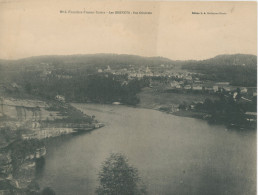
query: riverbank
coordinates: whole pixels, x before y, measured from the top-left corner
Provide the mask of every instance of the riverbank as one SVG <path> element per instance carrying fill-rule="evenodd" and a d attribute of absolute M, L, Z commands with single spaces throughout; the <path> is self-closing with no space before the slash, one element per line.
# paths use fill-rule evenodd
<path fill-rule="evenodd" d="M 206 98 L 209 98 L 213 100 L 217 100 L 219 98 L 215 96 L 210 94 L 196 94 L 186 93 L 182 94 L 178 93 L 165 92 L 157 91 L 156 89 L 152 88 L 145 88 L 137 95 L 141 102 L 135 107 L 144 108 L 158 110 L 165 113 L 172 114 L 177 116 L 195 118 L 202 119 L 208 114 L 204 113 L 190 110 L 185 110 L 179 109 L 179 106 L 183 104 L 189 105 L 193 103 L 193 102 L 197 103 L 198 102 L 204 102 Z"/>
<path fill-rule="evenodd" d="M 39 163 L 41 160 L 47 153 L 45 145 L 46 142 L 50 142 L 58 137 L 84 133 L 103 127 L 104 125 L 96 120 L 94 116 L 90 116 L 83 113 L 69 104 L 57 101 L 30 99 L 21 99 L 10 97 L 0 97 L 0 119 L 1 123 L 0 128 L 0 184 L 1 182 L 0 191 L 3 194 L 26 194 L 31 191 L 38 192 L 39 188 L 35 188 L 35 172 L 39 167 Z"/>
<path fill-rule="evenodd" d="M 243 124 L 240 124 L 230 123 L 226 121 L 220 121 L 215 119 L 217 118 L 213 118 L 210 114 L 203 112 L 192 110 L 191 109 L 187 110 L 180 110 L 180 109 L 169 106 L 170 107 L 160 107 L 154 108 L 146 106 L 144 107 L 139 106 L 138 108 L 142 108 L 155 110 L 169 114 L 176 116 L 185 117 L 189 118 L 200 119 L 206 121 L 210 124 L 219 125 L 225 125 L 227 129 L 249 130 L 255 130 L 257 129 L 257 125 L 255 121 L 253 122 L 247 122 Z"/>
<path fill-rule="evenodd" d="M 140 102 L 136 107 L 152 109 L 156 110 L 177 116 L 194 118 L 201 119 L 207 121 L 211 124 L 220 124 L 224 125 L 228 128 L 241 129 L 239 130 L 248 129 L 257 129 L 256 119 L 247 115 L 243 114 L 239 110 L 239 116 L 234 116 L 237 117 L 241 116 L 241 122 L 237 120 L 232 120 L 233 116 L 231 117 L 232 114 L 236 114 L 234 112 L 230 113 L 231 112 L 224 113 L 223 110 L 216 110 L 212 112 L 206 109 L 197 109 L 197 106 L 202 105 L 208 100 L 211 104 L 214 102 L 225 103 L 227 100 L 225 99 L 225 102 L 221 102 L 219 95 L 204 93 L 179 93 L 163 91 L 159 91 L 154 88 L 144 88 L 138 95 Z M 225 114 L 224 115 L 220 114 L 219 116 L 211 114 L 216 112 L 220 112 Z M 236 106 L 239 105 L 235 102 Z M 226 95 L 225 98 L 228 98 Z"/>

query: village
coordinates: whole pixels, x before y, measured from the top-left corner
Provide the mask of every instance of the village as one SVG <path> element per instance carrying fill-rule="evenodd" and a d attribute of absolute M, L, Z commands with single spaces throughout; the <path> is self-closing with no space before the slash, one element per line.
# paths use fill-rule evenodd
<path fill-rule="evenodd" d="M 206 80 L 202 78 L 202 74 L 188 71 L 180 68 L 172 64 L 168 65 L 160 64 L 157 68 L 156 66 L 140 65 L 134 65 L 130 64 L 128 68 L 121 68 L 111 69 L 111 65 L 107 65 L 105 68 L 95 67 L 95 72 L 101 74 L 109 73 L 109 74 L 126 76 L 128 80 L 136 79 L 149 78 L 150 82 L 150 87 L 156 87 L 161 88 L 167 90 L 179 90 L 183 91 L 186 90 L 190 90 L 196 92 L 202 92 L 215 93 L 222 90 L 226 92 L 232 93 L 239 88 L 241 93 L 242 94 L 247 97 L 257 96 L 257 87 L 235 86 L 231 85 L 229 81 L 221 81 L 217 82 Z M 51 64 L 45 63 L 41 65 L 47 65 L 45 69 L 40 72 L 40 78 L 44 80 L 50 76 L 55 77 L 59 79 L 72 79 L 74 75 L 67 73 L 54 73 L 54 71 L 49 68 Z M 17 88 L 17 84 L 13 82 L 12 86 Z"/>
<path fill-rule="evenodd" d="M 180 69 L 175 70 L 175 67 L 172 65 L 165 65 L 161 64 L 160 66 L 161 68 L 157 71 L 153 70 L 147 66 L 140 66 L 137 70 L 134 65 L 130 65 L 130 69 L 111 70 L 110 66 L 103 70 L 98 68 L 98 73 L 102 74 L 105 73 L 110 73 L 114 75 L 122 75 L 127 77 L 128 81 L 121 81 L 121 84 L 126 85 L 130 80 L 135 79 L 149 79 L 149 90 L 146 91 L 156 91 L 161 97 L 163 93 L 172 94 L 176 97 L 178 94 L 182 94 L 182 96 L 186 96 L 192 97 L 203 96 L 202 100 L 196 100 L 194 97 L 192 101 L 188 97 L 188 105 L 176 104 L 172 100 L 170 104 L 166 103 L 164 104 L 155 102 L 159 105 L 159 108 L 155 107 L 157 109 L 176 114 L 181 110 L 185 110 L 194 111 L 198 104 L 204 104 L 204 97 L 219 99 L 217 98 L 223 96 L 226 98 L 231 97 L 238 104 L 247 104 L 251 103 L 256 100 L 257 94 L 257 87 L 235 86 L 231 85 L 229 81 L 221 81 L 219 82 L 202 79 L 202 75 L 199 73 L 190 72 Z M 257 112 L 252 110 L 253 111 L 246 111 L 245 114 L 246 121 L 251 122 L 256 122 L 257 118 Z M 202 118 L 206 118 L 210 115 L 202 115 Z M 145 101 L 146 96 L 140 100 Z M 146 107 L 152 107 L 150 106 L 145 106 Z M 194 116 L 192 115 L 186 115 L 189 116 Z M 151 104 L 152 102 L 148 102 Z"/>
<path fill-rule="evenodd" d="M 70 103 L 82 101 L 84 103 L 95 103 L 97 96 L 102 102 L 96 102 L 100 104 L 115 104 L 113 105 L 124 104 L 130 106 L 131 100 L 122 102 L 121 97 L 128 97 L 133 92 L 137 101 L 132 105 L 135 107 L 152 109 L 178 116 L 202 119 L 217 124 L 223 124 L 228 128 L 232 127 L 236 129 L 256 129 L 257 115 L 256 107 L 257 87 L 231 85 L 230 81 L 224 80 L 210 80 L 206 78 L 204 74 L 186 70 L 172 64 L 149 65 L 145 64 L 141 65 L 130 65 L 118 67 L 114 67 L 113 65 L 95 66 L 89 70 L 80 71 L 79 69 L 63 70 L 47 63 L 43 63 L 36 76 L 31 72 L 33 74 L 28 74 L 33 82 L 29 83 L 25 80 L 14 80 L 11 82 L 4 82 L 0 83 L 0 92 L 6 95 L 0 96 L 0 116 L 1 144 L 0 161 L 4 164 L 0 168 L 0 173 L 4 182 L 8 181 L 10 185 L 17 189 L 23 189 L 33 181 L 36 162 L 43 158 L 47 153 L 47 149 L 42 142 L 62 136 L 86 132 L 103 127 L 104 125 L 96 120 L 94 116 L 88 116 L 72 107 Z M 106 102 L 104 101 L 106 96 L 100 92 L 106 88 L 111 90 L 117 85 L 121 93 L 115 100 L 112 96 L 116 91 L 112 91 L 111 100 Z M 19 153 L 19 148 L 30 147 L 31 149 L 23 156 L 18 156 L 17 160 L 13 155 Z M 84 88 L 78 91 L 72 89 L 82 85 Z M 19 171 L 15 172 L 14 162 L 19 167 Z M 13 149 L 5 149 L 14 144 Z M 88 83 L 94 84 L 89 87 L 85 87 Z M 48 87 L 43 89 L 41 84 Z M 97 91 L 96 96 L 91 95 Z M 50 86 L 55 86 L 54 91 Z M 21 175 L 27 175 L 26 179 Z M 86 93 L 77 94 L 82 91 Z M 70 88 L 69 87 L 76 85 L 76 87 Z M 109 82 L 107 86 L 103 84 Z M 76 97 L 80 99 L 72 99 Z"/>
<path fill-rule="evenodd" d="M 140 79 L 144 78 L 148 78 L 150 82 L 149 87 L 154 88 L 158 90 L 170 90 L 175 92 L 204 93 L 214 94 L 218 92 L 222 92 L 226 93 L 231 94 L 235 97 L 237 96 L 237 93 L 241 93 L 243 101 L 251 101 L 251 98 L 257 96 L 257 87 L 234 86 L 230 84 L 230 82 L 223 81 L 217 82 L 206 80 L 200 79 L 201 75 L 200 73 L 189 72 L 180 69 L 178 70 L 174 70 L 173 65 L 164 65 L 162 64 L 159 66 L 165 69 L 152 70 L 147 66 L 141 66 L 137 69 L 134 65 L 130 65 L 131 69 L 125 69 L 127 68 L 116 70 L 111 70 L 110 66 L 103 70 L 98 68 L 98 73 L 110 73 L 114 75 L 126 75 L 129 80 L 137 78 Z M 65 77 L 68 78 L 68 76 Z"/>
<path fill-rule="evenodd" d="M 137 80 L 144 80 L 148 82 L 147 88 L 152 91 L 161 95 L 165 93 L 170 94 L 172 99 L 178 98 L 183 99 L 186 97 L 188 106 L 182 106 L 182 102 L 170 100 L 172 101 L 169 103 L 158 103 L 154 109 L 158 109 L 158 104 L 162 111 L 164 107 L 172 113 L 176 113 L 180 110 L 194 110 L 197 104 L 203 104 L 205 99 L 206 98 L 217 99 L 222 95 L 226 97 L 232 97 L 235 102 L 245 104 L 252 103 L 257 96 L 257 88 L 248 86 L 238 86 L 232 85 L 228 80 L 209 80 L 203 74 L 195 72 L 191 72 L 178 66 L 172 64 L 148 65 L 147 64 L 141 65 L 136 65 L 130 64 L 125 67 L 121 66 L 122 68 L 112 66 L 114 65 L 99 66 L 95 66 L 89 75 L 103 75 L 108 78 L 111 74 L 113 79 L 115 79 L 120 82 L 121 86 L 126 86 L 130 81 Z M 41 71 L 40 78 L 45 81 L 50 78 L 55 78 L 58 80 L 71 80 L 78 74 L 71 71 L 65 72 L 61 72 L 52 68 L 50 68 L 52 64 L 43 64 L 47 67 Z M 256 121 L 257 112 L 252 110 L 246 110 L 246 120 L 251 121 Z M 61 94 L 57 94 L 54 98 L 58 101 L 65 102 L 66 97 Z M 139 101 L 145 102 L 145 97 Z M 17 87 L 15 82 L 13 87 Z M 143 107 L 152 107 L 146 105 Z M 147 90 L 144 88 L 143 93 Z M 202 98 L 195 98 L 200 97 Z"/>

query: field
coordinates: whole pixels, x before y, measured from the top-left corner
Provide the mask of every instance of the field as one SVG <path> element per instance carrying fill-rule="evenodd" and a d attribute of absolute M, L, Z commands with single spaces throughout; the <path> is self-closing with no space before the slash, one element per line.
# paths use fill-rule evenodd
<path fill-rule="evenodd" d="M 212 100 L 219 99 L 216 96 L 208 94 L 202 94 L 184 93 L 180 93 L 164 92 L 156 91 L 156 89 L 150 88 L 145 88 L 137 95 L 140 99 L 140 102 L 138 106 L 146 108 L 157 109 L 161 107 L 162 106 L 169 106 L 169 105 L 173 106 L 177 106 L 180 104 L 187 103 L 185 104 L 190 104 L 193 102 L 198 102 L 203 101 L 207 98 L 211 99 Z"/>

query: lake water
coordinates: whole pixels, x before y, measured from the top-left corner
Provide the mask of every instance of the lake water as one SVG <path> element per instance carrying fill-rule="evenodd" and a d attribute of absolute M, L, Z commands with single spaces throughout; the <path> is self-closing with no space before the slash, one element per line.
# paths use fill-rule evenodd
<path fill-rule="evenodd" d="M 215 195 L 227 194 L 228 195 L 247 195 L 256 194 L 256 131 L 247 131 L 227 130 L 224 126 L 210 125 L 205 121 L 189 118 L 179 117 L 148 109 L 134 108 L 118 105 L 78 104 L 73 104 L 78 108 L 88 115 L 95 115 L 97 119 L 105 124 L 105 127 L 82 135 L 60 138 L 60 140 L 47 146 L 48 153 L 45 160 L 45 165 L 41 176 L 38 181 L 41 187 L 49 186 L 55 190 L 58 195 L 77 195 L 94 194 L 96 187 L 98 186 L 97 175 L 101 167 L 101 163 L 112 153 L 123 153 L 129 159 L 129 163 L 136 167 L 146 186 L 149 194 L 161 195 L 165 194 L 186 195 L 194 194 Z"/>

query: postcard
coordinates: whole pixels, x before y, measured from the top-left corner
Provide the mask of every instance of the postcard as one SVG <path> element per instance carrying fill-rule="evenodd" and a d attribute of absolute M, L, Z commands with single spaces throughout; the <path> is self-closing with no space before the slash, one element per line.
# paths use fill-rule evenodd
<path fill-rule="evenodd" d="M 0 5 L 0 195 L 31 195 L 137 195 L 141 194 L 158 195 L 217 195 L 256 194 L 257 150 L 256 143 L 257 131 L 257 2 L 251 1 L 138 1 L 46 0 L 1 0 Z"/>

